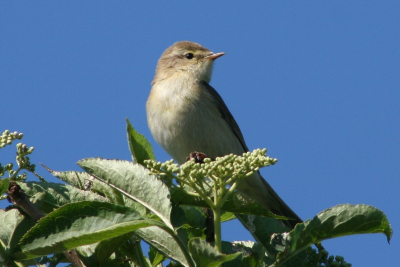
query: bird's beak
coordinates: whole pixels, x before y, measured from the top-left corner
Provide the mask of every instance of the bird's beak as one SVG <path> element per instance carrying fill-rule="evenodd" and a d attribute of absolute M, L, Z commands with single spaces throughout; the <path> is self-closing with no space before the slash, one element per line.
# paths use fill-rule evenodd
<path fill-rule="evenodd" d="M 213 60 L 214 60 L 226 54 L 224 52 L 220 52 L 218 53 L 213 53 L 210 55 L 204 58 L 208 59 Z"/>

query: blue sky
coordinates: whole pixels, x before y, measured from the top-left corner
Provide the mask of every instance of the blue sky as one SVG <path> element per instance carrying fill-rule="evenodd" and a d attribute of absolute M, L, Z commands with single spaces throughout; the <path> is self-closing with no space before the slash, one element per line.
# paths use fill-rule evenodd
<path fill-rule="evenodd" d="M 198 42 L 215 52 L 227 52 L 215 64 L 211 85 L 221 94 L 241 128 L 249 148 L 268 148 L 268 155 L 279 158 L 277 165 L 263 169 L 262 174 L 288 204 L 305 220 L 327 208 L 344 203 L 372 205 L 384 211 L 392 224 L 394 235 L 390 246 L 382 234 L 352 236 L 326 241 L 324 245 L 332 255 L 341 255 L 354 266 L 394 266 L 400 250 L 398 235 L 400 216 L 399 178 L 400 144 L 400 3 L 396 1 L 260 1 L 251 3 L 202 1 L 198 3 L 183 1 L 148 3 L 132 1 L 29 1 L 1 1 L 0 6 L 0 78 L 1 107 L 0 130 L 16 130 L 25 134 L 23 142 L 36 148 L 30 160 L 40 162 L 55 170 L 80 170 L 75 162 L 87 157 L 130 159 L 125 130 L 125 117 L 129 118 L 136 129 L 147 137 L 153 145 L 157 159 L 163 161 L 170 158 L 153 140 L 147 126 L 145 107 L 157 61 L 164 50 L 176 41 L 187 40 Z M 234 221 L 223 226 L 223 240 L 247 240 L 252 237 Z M 0 162 L 13 161 L 15 148 L 10 147 L 1 151 Z M 38 167 L 38 172 L 53 181 L 43 168 Z"/>

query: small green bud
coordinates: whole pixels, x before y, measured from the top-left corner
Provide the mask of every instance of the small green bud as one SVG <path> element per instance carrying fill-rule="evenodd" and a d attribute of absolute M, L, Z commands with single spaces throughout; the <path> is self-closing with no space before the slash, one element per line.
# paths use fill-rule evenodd
<path fill-rule="evenodd" d="M 13 166 L 13 165 L 14 164 L 11 163 L 7 164 L 4 166 L 5 170 L 12 170 Z"/>
<path fill-rule="evenodd" d="M 35 170 L 36 165 L 34 164 L 33 164 L 29 166 L 29 170 L 32 172 L 36 171 Z"/>
<path fill-rule="evenodd" d="M 341 262 L 345 261 L 344 260 L 344 258 L 343 257 L 338 255 L 338 256 L 335 257 L 336 261 Z"/>

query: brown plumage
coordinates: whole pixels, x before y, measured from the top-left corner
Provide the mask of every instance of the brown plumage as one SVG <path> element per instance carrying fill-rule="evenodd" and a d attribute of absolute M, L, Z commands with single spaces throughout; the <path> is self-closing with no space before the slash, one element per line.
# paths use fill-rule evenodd
<path fill-rule="evenodd" d="M 239 127 L 223 100 L 216 90 L 209 85 L 212 73 L 213 61 L 225 53 L 215 53 L 196 43 L 185 41 L 176 43 L 167 49 L 159 59 L 149 98 L 146 105 L 148 125 L 155 140 L 180 164 L 184 163 L 187 157 L 191 152 L 198 151 L 202 152 L 213 158 L 233 153 L 239 155 L 249 151 Z M 296 223 L 303 222 L 283 201 L 258 172 L 241 181 L 238 186 L 237 190 L 267 207 L 271 211 L 275 214 L 293 218 L 294 220 L 282 221 L 292 229 Z"/>

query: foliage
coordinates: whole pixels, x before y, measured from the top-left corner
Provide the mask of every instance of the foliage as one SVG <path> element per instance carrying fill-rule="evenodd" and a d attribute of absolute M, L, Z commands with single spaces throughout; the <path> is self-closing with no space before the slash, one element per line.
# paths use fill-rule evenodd
<path fill-rule="evenodd" d="M 289 218 L 277 216 L 261 205 L 235 191 L 236 183 L 263 167 L 275 164 L 277 160 L 266 156 L 266 150 L 256 150 L 240 156 L 230 155 L 212 161 L 206 158 L 199 163 L 193 158 L 180 167 L 171 161 L 163 163 L 156 162 L 149 142 L 133 128 L 127 120 L 128 141 L 133 161 L 112 160 L 97 158 L 83 159 L 77 163 L 85 171 L 79 172 L 72 171 L 58 172 L 45 167 L 51 174 L 68 184 L 49 183 L 35 173 L 35 166 L 29 162 L 29 155 L 34 150 L 22 144 L 17 145 L 17 169 L 10 163 L 0 167 L 0 188 L 2 197 L 6 193 L 15 206 L 0 212 L 0 247 L 0 266 L 54 266 L 66 260 L 63 251 L 75 249 L 83 266 L 164 266 L 245 266 L 349 266 L 341 256 L 332 257 L 324 250 L 318 251 L 311 246 L 327 239 L 346 235 L 368 233 L 383 233 L 390 241 L 392 230 L 384 213 L 373 207 L 365 205 L 339 205 L 321 212 L 313 218 L 297 225 L 292 231 L 279 221 Z M 220 223 L 234 218 L 238 219 L 253 236 L 256 242 L 246 241 L 225 242 L 220 239 Z M 215 242 L 205 242 L 208 237 L 207 208 L 214 211 Z M 5 131 L 1 137 L 0 148 L 22 138 L 22 134 Z M 19 174 L 23 171 L 31 172 L 40 178 L 40 182 L 26 182 L 26 173 Z M 141 240 L 151 245 L 147 257 L 142 251 Z M 35 212 L 39 214 L 40 220 L 32 219 Z M 21 200 L 15 200 L 17 191 Z M 35 209 L 28 210 L 32 202 Z M 28 201 L 28 208 L 23 204 Z"/>

